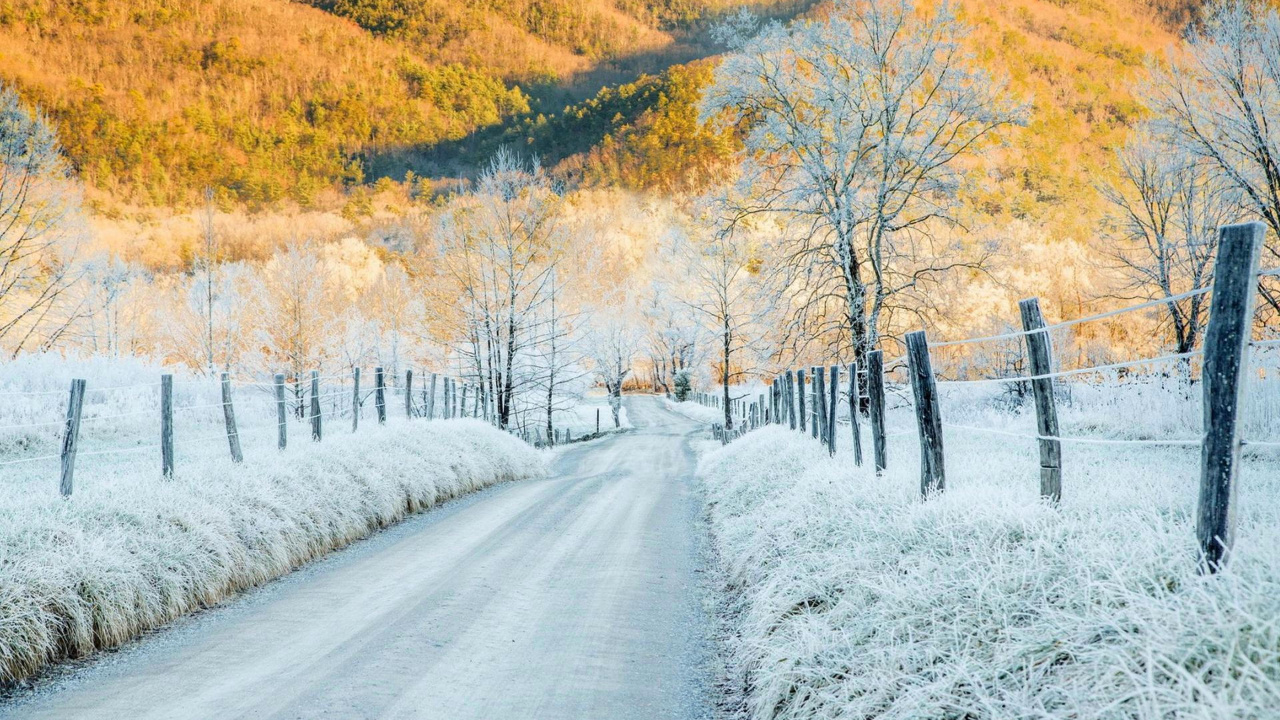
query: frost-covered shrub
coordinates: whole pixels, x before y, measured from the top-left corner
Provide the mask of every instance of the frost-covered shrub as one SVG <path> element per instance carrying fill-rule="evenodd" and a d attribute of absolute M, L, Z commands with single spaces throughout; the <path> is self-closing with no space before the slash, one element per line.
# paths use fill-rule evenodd
<path fill-rule="evenodd" d="M 674 380 L 674 389 L 675 399 L 679 402 L 684 402 L 688 400 L 691 392 L 691 372 L 686 369 L 675 372 Z"/>

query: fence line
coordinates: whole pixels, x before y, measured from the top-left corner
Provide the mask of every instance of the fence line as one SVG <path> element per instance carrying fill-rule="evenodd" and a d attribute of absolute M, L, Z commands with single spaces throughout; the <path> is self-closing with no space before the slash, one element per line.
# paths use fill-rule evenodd
<path fill-rule="evenodd" d="M 173 444 L 211 444 L 216 441 L 229 442 L 233 462 L 241 461 L 239 438 L 244 433 L 270 429 L 282 432 L 293 422 L 285 418 L 293 414 L 291 407 L 284 417 L 279 417 L 280 403 L 290 406 L 300 400 L 315 407 L 306 408 L 298 425 L 358 413 L 364 403 L 354 401 L 354 371 L 350 373 L 298 378 L 295 382 L 307 388 L 300 397 L 275 398 L 271 405 L 271 414 L 277 420 L 268 424 L 237 426 L 233 407 L 235 389 L 262 389 L 274 391 L 277 385 L 258 382 L 232 383 L 228 372 L 220 379 L 184 381 L 180 384 L 202 384 L 215 394 L 222 385 L 222 396 L 211 402 L 196 401 L 185 405 L 172 405 L 172 386 L 176 384 L 171 375 L 164 375 L 160 381 L 89 389 L 83 380 L 72 380 L 71 405 L 64 420 L 15 424 L 0 427 L 0 431 L 16 431 L 63 426 L 61 453 L 0 461 L 0 466 L 62 460 L 62 495 L 71 496 L 75 458 L 126 454 L 160 449 L 162 457 L 161 477 L 171 477 L 173 469 Z M 81 423 L 143 416 L 156 413 L 160 422 L 160 442 L 82 451 L 78 450 Z M 428 373 L 433 381 L 420 389 L 426 401 L 424 407 L 406 404 L 404 413 L 407 419 L 427 417 L 436 405 L 439 384 L 454 388 L 447 396 L 445 413 L 431 412 L 434 418 L 471 417 L 480 405 L 477 386 L 435 373 Z M 82 399 L 87 394 L 140 388 L 159 389 L 158 407 L 86 417 L 81 416 Z M 214 435 L 191 437 L 173 434 L 175 412 L 221 408 L 224 431 Z M 3 392 L 0 396 L 47 396 L 65 395 L 65 391 Z M 384 393 L 403 396 L 403 389 L 381 383 L 368 394 Z M 468 389 L 477 393 L 467 398 L 465 408 L 458 403 L 457 388 Z M 350 432 L 358 432 L 358 424 L 352 422 Z M 382 372 L 378 367 L 377 376 L 390 381 Z M 490 420 L 489 407 L 481 415 Z M 313 380 L 323 391 L 313 391 Z M 285 449 L 283 433 L 278 448 Z M 442 377 L 447 383 L 436 383 L 437 377 Z M 340 380 L 320 385 L 321 380 Z M 408 383 L 409 369 L 403 379 Z M 491 419 L 496 423 L 496 412 Z"/>
<path fill-rule="evenodd" d="M 1234 539 L 1240 448 L 1247 445 L 1280 448 L 1280 442 L 1250 441 L 1241 437 L 1239 411 L 1248 398 L 1244 388 L 1249 378 L 1249 348 L 1280 346 L 1280 340 L 1251 339 L 1259 277 L 1280 275 L 1280 268 L 1258 271 L 1258 258 L 1267 227 L 1257 222 L 1220 227 L 1218 251 L 1211 286 L 1050 325 L 1043 322 L 1037 298 L 1019 302 L 1023 328 L 1019 331 L 933 343 L 932 348 L 1002 340 L 1025 339 L 1024 352 L 1033 374 L 1001 378 L 943 381 L 956 384 L 1033 383 L 1037 432 L 1031 433 L 942 422 L 928 340 L 923 330 L 906 335 L 906 361 L 921 448 L 921 493 L 925 498 L 946 488 L 942 427 L 1037 441 L 1040 451 L 1041 495 L 1056 505 L 1062 492 L 1061 443 L 1113 446 L 1201 446 L 1201 474 L 1196 527 L 1201 572 L 1215 573 L 1227 562 Z M 1203 431 L 1198 438 L 1134 439 L 1068 436 L 1058 432 L 1054 379 L 1185 359 L 1203 357 L 1202 380 L 1205 416 Z M 1212 292 L 1202 349 L 1052 372 L 1051 331 L 1163 305 Z M 796 374 L 802 433 L 807 405 L 813 409 L 808 431 L 834 453 L 836 424 L 825 417 L 841 394 L 832 386 L 830 402 L 823 387 L 823 367 L 814 365 L 811 369 L 812 387 L 805 387 L 803 372 Z M 868 353 L 866 384 L 877 473 L 885 468 L 883 398 L 887 375 L 904 367 L 901 358 L 883 364 L 881 350 Z M 793 392 L 779 392 L 783 379 L 794 376 L 791 369 L 779 373 L 758 400 L 732 414 L 744 419 L 743 430 L 781 422 L 781 416 L 795 413 L 795 407 L 779 408 L 782 398 L 790 405 Z M 857 411 L 851 406 L 850 424 L 857 439 Z M 831 365 L 831 381 L 838 382 L 838 365 Z M 718 435 L 727 442 L 731 434 L 721 431 Z M 848 395 L 861 394 L 861 388 L 851 388 Z M 851 381 L 860 382 L 855 370 Z"/>

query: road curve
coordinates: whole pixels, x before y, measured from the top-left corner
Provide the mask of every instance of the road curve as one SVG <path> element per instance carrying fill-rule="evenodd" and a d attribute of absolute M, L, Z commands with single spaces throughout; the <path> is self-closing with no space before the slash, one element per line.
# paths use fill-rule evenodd
<path fill-rule="evenodd" d="M 0 718 L 417 718 L 518 720 L 710 718 L 709 626 L 698 580 L 701 561 L 690 437 L 697 425 L 648 398 L 631 398 L 627 411 L 637 431 L 564 449 L 548 479 L 506 484 L 428 512 L 237 600 L 50 679 L 0 705 Z"/>

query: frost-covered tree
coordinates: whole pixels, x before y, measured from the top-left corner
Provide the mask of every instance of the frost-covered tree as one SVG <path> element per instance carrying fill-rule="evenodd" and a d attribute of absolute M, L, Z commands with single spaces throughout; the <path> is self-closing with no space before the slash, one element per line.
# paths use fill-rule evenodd
<path fill-rule="evenodd" d="M 763 214 L 781 214 L 799 229 L 777 266 L 798 298 L 791 325 L 811 333 L 835 332 L 835 344 L 852 348 L 856 361 L 877 344 L 882 316 L 947 270 L 967 263 L 934 232 L 954 222 L 965 162 L 999 130 L 1019 120 L 1023 110 L 1007 98 L 1004 84 L 979 67 L 961 44 L 967 30 L 947 1 L 923 11 L 910 0 L 835 0 L 828 15 L 786 26 L 770 22 L 761 28 L 745 13 L 720 28 L 719 36 L 732 49 L 716 72 L 702 104 L 703 119 L 739 124 L 745 131 L 739 183 L 722 201 L 723 220 L 731 227 Z"/>
<path fill-rule="evenodd" d="M 536 387 L 536 373 L 531 363 L 531 354 L 545 334 L 543 309 L 555 295 L 555 270 L 568 252 L 569 239 L 564 219 L 564 198 L 560 188 L 535 161 L 525 160 L 508 150 L 498 152 L 478 179 L 472 191 L 455 199 L 441 214 L 433 231 L 436 248 L 433 268 L 443 279 L 441 301 L 450 302 L 451 334 L 462 361 L 462 369 L 472 376 L 482 395 L 482 403 L 493 406 L 498 426 L 507 429 L 513 420 L 518 396 Z"/>
<path fill-rule="evenodd" d="M 626 317 L 618 312 L 618 308 L 627 306 L 620 302 L 601 307 L 590 333 L 590 353 L 597 376 L 607 391 L 615 428 L 621 427 L 622 390 L 633 371 L 635 359 L 640 347 L 640 329 Z"/>
<path fill-rule="evenodd" d="M 13 355 L 32 348 L 44 349 L 59 338 L 80 314 L 77 307 L 66 307 L 67 290 L 75 279 L 71 262 L 79 237 L 79 196 L 72 182 L 53 127 L 39 111 L 25 106 L 14 89 L 0 82 L 0 343 Z"/>
<path fill-rule="evenodd" d="M 685 270 L 686 278 L 680 289 L 679 298 L 691 311 L 709 338 L 716 376 L 723 397 L 724 425 L 727 430 L 734 428 L 730 387 L 754 370 L 754 356 L 761 336 L 759 322 L 769 307 L 766 294 L 757 281 L 761 246 L 758 240 L 742 230 L 714 231 L 692 222 L 688 227 L 676 229 L 671 236 L 671 251 L 677 264 Z"/>
<path fill-rule="evenodd" d="M 1238 189 L 1249 212 L 1263 219 L 1270 228 L 1272 239 L 1280 232 L 1280 104 L 1280 13 L 1273 4 L 1240 0 L 1216 0 L 1205 8 L 1202 21 L 1189 30 L 1185 46 L 1171 53 L 1166 64 L 1153 66 L 1145 91 L 1146 101 L 1155 114 L 1155 126 L 1160 132 L 1209 165 Z M 1280 296 L 1263 286 L 1263 296 L 1273 308 L 1280 311 Z M 1266 246 L 1273 258 L 1280 258 L 1280 250 L 1273 241 Z"/>
<path fill-rule="evenodd" d="M 256 326 L 259 343 L 266 351 L 264 371 L 284 372 L 293 386 L 295 411 L 300 418 L 304 416 L 309 371 L 320 369 L 334 354 L 334 345 L 342 328 L 335 311 L 342 305 L 342 297 L 315 245 L 308 242 L 296 242 L 277 253 L 261 267 L 253 294 L 257 318 Z"/>
<path fill-rule="evenodd" d="M 1117 153 L 1119 179 L 1100 188 L 1114 209 L 1109 221 L 1110 238 L 1114 243 L 1111 254 L 1128 281 L 1123 298 L 1149 300 L 1169 298 L 1208 284 L 1217 247 L 1218 228 L 1236 218 L 1241 208 L 1241 193 L 1224 179 L 1209 163 L 1179 147 L 1165 144 L 1140 127 Z M 1197 344 L 1208 315 L 1208 295 L 1197 295 L 1167 302 L 1166 310 L 1177 353 L 1190 352 Z"/>

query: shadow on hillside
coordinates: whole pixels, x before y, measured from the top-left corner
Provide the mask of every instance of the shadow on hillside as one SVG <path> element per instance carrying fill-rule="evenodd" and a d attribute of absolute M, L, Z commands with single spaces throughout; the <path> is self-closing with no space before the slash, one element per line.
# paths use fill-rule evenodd
<path fill-rule="evenodd" d="M 792 0 L 783 3 L 760 0 L 719 12 L 680 34 L 680 38 L 672 45 L 607 60 L 586 71 L 553 83 L 516 83 L 531 99 L 531 115 L 508 118 L 506 122 L 477 129 L 460 138 L 427 145 L 383 148 L 369 153 L 364 158 L 366 176 L 371 182 L 386 176 L 399 181 L 410 171 L 421 177 L 443 179 L 472 178 L 493 153 L 504 145 L 538 157 L 548 167 L 595 147 L 614 128 L 635 120 L 642 108 L 631 117 L 622 116 L 620 125 L 575 126 L 572 132 L 557 132 L 555 121 L 569 107 L 598 96 L 605 89 L 635 82 L 646 75 L 658 76 L 672 66 L 690 63 L 717 55 L 722 49 L 711 40 L 711 29 L 730 12 L 746 7 L 764 19 L 787 21 L 806 13 L 821 0 Z M 537 119 L 541 114 L 548 121 L 539 126 Z"/>

